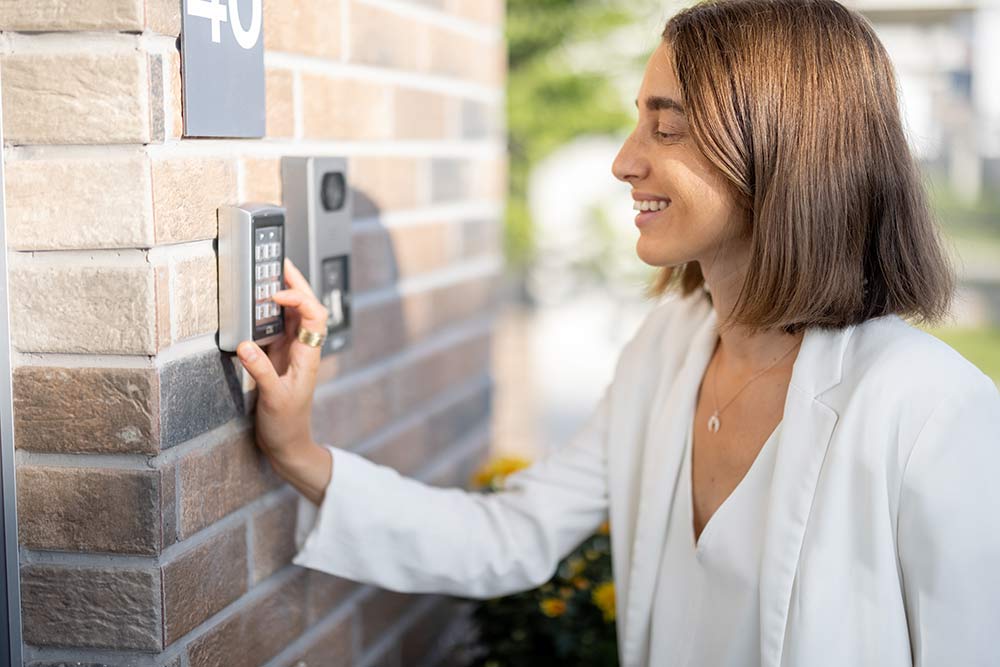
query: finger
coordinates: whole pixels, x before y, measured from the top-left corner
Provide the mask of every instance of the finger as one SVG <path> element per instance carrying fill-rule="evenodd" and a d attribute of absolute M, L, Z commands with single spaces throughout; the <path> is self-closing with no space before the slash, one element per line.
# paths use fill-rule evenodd
<path fill-rule="evenodd" d="M 316 299 L 316 296 L 311 287 L 308 281 L 290 259 L 286 257 L 284 263 L 285 280 L 289 287 L 302 290 Z"/>
<path fill-rule="evenodd" d="M 242 364 L 254 379 L 261 391 L 266 392 L 276 392 L 280 384 L 280 380 L 269 358 L 258 345 L 250 341 L 242 341 L 237 348 L 237 354 Z"/>
<path fill-rule="evenodd" d="M 284 307 L 290 308 L 299 319 L 298 325 L 312 331 L 321 332 L 326 330 L 327 311 L 311 294 L 306 294 L 298 289 L 279 290 L 270 297 L 278 304 Z"/>

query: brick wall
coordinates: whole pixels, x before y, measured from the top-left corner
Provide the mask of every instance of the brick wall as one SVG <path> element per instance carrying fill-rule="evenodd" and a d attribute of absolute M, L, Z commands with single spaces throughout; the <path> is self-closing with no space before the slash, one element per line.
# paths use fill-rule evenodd
<path fill-rule="evenodd" d="M 216 207 L 254 199 L 281 202 L 279 167 L 281 155 L 347 155 L 356 204 L 352 234 L 355 331 L 350 351 L 323 360 L 315 401 L 315 438 L 354 450 L 433 484 L 463 486 L 490 440 L 490 352 L 500 261 L 499 230 L 505 189 L 503 0 L 265 0 L 267 138 L 260 140 L 182 140 L 178 0 L 0 0 L 0 34 L 23 610 L 27 663 L 38 667 L 65 664 L 191 667 L 257 665 L 424 665 L 455 608 L 441 597 L 399 595 L 290 566 L 296 493 L 275 476 L 252 444 L 251 385 L 231 356 L 217 349 Z"/>

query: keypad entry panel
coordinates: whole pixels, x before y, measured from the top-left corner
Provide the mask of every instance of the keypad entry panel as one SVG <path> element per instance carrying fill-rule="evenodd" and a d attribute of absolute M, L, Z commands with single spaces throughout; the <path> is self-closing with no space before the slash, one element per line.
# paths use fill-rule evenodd
<path fill-rule="evenodd" d="M 283 273 L 284 245 L 283 224 L 267 224 L 274 221 L 269 220 L 260 225 L 254 224 L 252 249 L 254 312 L 253 336 L 255 341 L 284 331 L 284 322 L 282 308 L 270 298 L 273 294 L 284 288 Z"/>

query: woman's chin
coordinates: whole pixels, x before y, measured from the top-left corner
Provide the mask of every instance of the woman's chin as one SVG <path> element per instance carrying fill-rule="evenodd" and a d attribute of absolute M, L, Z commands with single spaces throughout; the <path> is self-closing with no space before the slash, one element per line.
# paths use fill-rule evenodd
<path fill-rule="evenodd" d="M 676 266 L 685 263 L 687 260 L 678 256 L 675 248 L 670 247 L 665 243 L 658 243 L 650 239 L 640 236 L 636 244 L 636 253 L 640 260 L 651 266 L 657 267 Z"/>

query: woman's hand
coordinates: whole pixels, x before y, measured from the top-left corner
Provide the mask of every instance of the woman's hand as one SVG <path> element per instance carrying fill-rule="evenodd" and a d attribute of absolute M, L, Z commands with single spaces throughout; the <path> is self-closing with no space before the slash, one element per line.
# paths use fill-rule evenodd
<path fill-rule="evenodd" d="M 258 390 L 256 405 L 255 435 L 256 443 L 268 457 L 277 472 L 317 505 L 321 501 L 330 476 L 330 456 L 328 451 L 313 441 L 311 434 L 311 409 L 320 357 L 320 348 L 307 345 L 296 339 L 299 327 L 316 332 L 325 332 L 328 313 L 316 297 L 309 284 L 292 262 L 286 258 L 284 264 L 285 283 L 289 288 L 275 293 L 271 298 L 284 309 L 285 336 L 269 344 L 266 355 L 253 341 L 242 341 L 237 348 L 239 359 L 256 382 Z"/>

